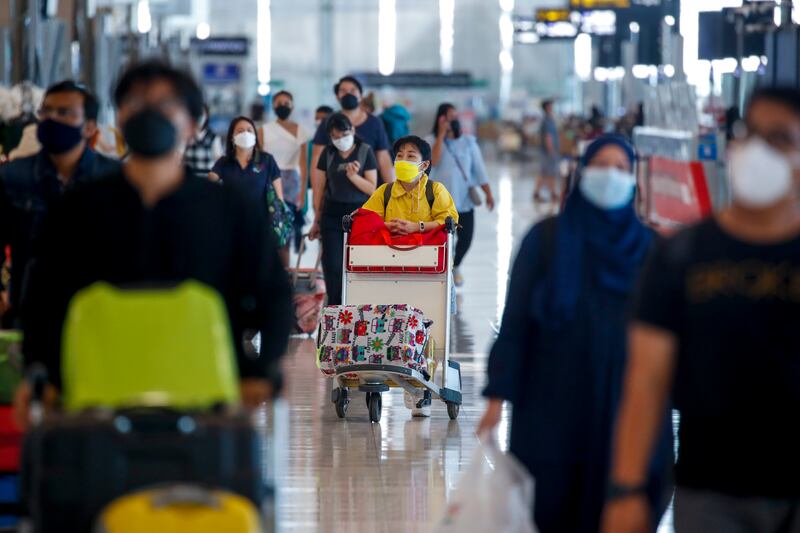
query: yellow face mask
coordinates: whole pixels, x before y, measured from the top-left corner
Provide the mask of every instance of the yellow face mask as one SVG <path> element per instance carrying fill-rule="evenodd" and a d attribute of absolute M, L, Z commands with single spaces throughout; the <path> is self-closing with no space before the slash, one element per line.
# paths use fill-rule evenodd
<path fill-rule="evenodd" d="M 394 165 L 396 178 L 399 182 L 412 183 L 421 175 L 422 171 L 418 166 L 422 163 L 418 163 L 400 160 L 396 160 Z"/>

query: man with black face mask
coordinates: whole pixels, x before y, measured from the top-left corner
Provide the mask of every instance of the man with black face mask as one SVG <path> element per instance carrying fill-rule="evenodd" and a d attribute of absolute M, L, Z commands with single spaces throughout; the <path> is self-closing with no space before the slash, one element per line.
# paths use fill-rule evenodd
<path fill-rule="evenodd" d="M 12 248 L 12 269 L 9 290 L 8 309 L 0 302 L 0 316 L 6 327 L 18 327 L 18 314 L 23 294 L 25 275 L 32 258 L 32 244 L 40 229 L 43 218 L 53 202 L 75 186 L 95 180 L 118 169 L 120 164 L 92 151 L 87 143 L 97 130 L 98 101 L 87 89 L 71 81 L 63 81 L 48 88 L 38 112 L 37 136 L 42 147 L 38 154 L 22 158 L 0 167 L 0 257 L 7 244 Z"/>
<path fill-rule="evenodd" d="M 32 272 L 28 299 L 24 308 L 26 363 L 44 363 L 56 388 L 60 385 L 60 333 L 69 302 L 77 291 L 99 280 L 119 286 L 172 284 L 194 279 L 216 290 L 225 300 L 236 345 L 244 405 L 254 406 L 271 397 L 278 376 L 276 362 L 285 350 L 291 326 L 291 293 L 263 207 L 235 187 L 192 178 L 183 161 L 183 149 L 194 134 L 202 111 L 202 93 L 190 75 L 155 60 L 133 65 L 121 76 L 114 93 L 118 122 L 131 153 L 120 171 L 101 182 L 85 186 L 64 198 L 44 227 L 36 268 Z M 263 339 L 260 357 L 248 356 L 241 341 L 248 330 L 260 331 Z M 16 399 L 18 419 L 23 419 L 29 393 L 23 386 Z"/>
<path fill-rule="evenodd" d="M 334 87 L 334 91 L 344 113 L 355 127 L 355 133 L 360 139 L 373 148 L 377 160 L 380 179 L 385 183 L 394 181 L 393 161 L 389 151 L 390 147 L 388 137 L 382 121 L 377 117 L 366 112 L 361 106 L 363 87 L 355 77 L 345 76 Z M 324 150 L 331 142 L 326 126 L 323 122 L 318 128 L 313 140 L 313 145 L 311 166 L 312 172 L 312 186 L 315 197 L 323 192 L 317 190 L 317 184 L 322 178 L 322 172 L 317 169 L 320 156 Z"/>

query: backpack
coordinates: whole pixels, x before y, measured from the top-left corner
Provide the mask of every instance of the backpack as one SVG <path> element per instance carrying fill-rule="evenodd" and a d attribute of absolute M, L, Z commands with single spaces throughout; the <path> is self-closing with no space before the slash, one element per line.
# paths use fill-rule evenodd
<path fill-rule="evenodd" d="M 358 143 L 356 150 L 356 158 L 362 170 L 364 168 L 371 146 L 362 141 L 357 141 Z M 329 147 L 326 151 L 326 172 L 330 177 L 336 169 L 333 167 L 337 150 L 333 147 Z M 326 182 L 326 189 L 328 186 L 328 182 Z"/>
<path fill-rule="evenodd" d="M 432 212 L 435 199 L 435 196 L 433 188 L 434 182 L 429 178 L 426 184 L 426 188 L 425 193 L 426 199 L 429 205 L 429 208 Z M 391 198 L 391 194 L 395 183 L 391 182 L 392 183 L 388 183 L 384 191 L 384 212 Z"/>
<path fill-rule="evenodd" d="M 384 111 L 380 116 L 390 142 L 392 144 L 400 138 L 409 135 L 410 131 L 408 123 L 411 118 L 410 114 L 401 105 L 394 105 Z"/>

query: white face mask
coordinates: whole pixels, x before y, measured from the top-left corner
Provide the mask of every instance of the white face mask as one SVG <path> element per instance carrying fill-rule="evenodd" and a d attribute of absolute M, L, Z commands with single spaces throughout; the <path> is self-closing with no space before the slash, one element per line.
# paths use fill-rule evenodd
<path fill-rule="evenodd" d="M 628 204 L 633 198 L 636 183 L 636 179 L 632 173 L 623 171 L 613 167 L 588 167 L 583 170 L 579 183 L 579 187 L 585 198 L 598 208 L 607 210 L 621 208 Z"/>
<path fill-rule="evenodd" d="M 732 151 L 728 164 L 728 171 L 734 199 L 739 203 L 749 208 L 765 208 L 775 204 L 790 192 L 792 185 L 792 164 L 786 156 L 773 148 L 761 138 L 755 137 Z"/>
<path fill-rule="evenodd" d="M 338 150 L 342 152 L 346 152 L 351 149 L 354 143 L 354 134 L 350 134 L 345 136 L 338 139 L 332 140 L 333 144 Z"/>
<path fill-rule="evenodd" d="M 249 149 L 254 147 L 256 143 L 256 136 L 253 132 L 245 131 L 239 133 L 234 136 L 233 141 L 236 146 L 245 149 Z"/>

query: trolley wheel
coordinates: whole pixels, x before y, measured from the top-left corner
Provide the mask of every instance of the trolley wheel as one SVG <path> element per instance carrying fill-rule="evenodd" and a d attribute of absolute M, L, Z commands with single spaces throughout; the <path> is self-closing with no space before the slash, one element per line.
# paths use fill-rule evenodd
<path fill-rule="evenodd" d="M 346 415 L 349 404 L 349 400 L 348 393 L 347 389 L 340 388 L 335 402 L 335 409 L 336 413 L 339 418 L 344 419 Z"/>
<path fill-rule="evenodd" d="M 368 397 L 367 400 L 369 412 L 369 417 L 370 421 L 374 423 L 378 423 L 381 418 L 382 402 L 382 398 L 380 393 L 368 393 Z"/>
<path fill-rule="evenodd" d="M 452 402 L 446 402 L 448 415 L 451 420 L 456 420 L 459 414 L 460 410 L 460 405 L 456 403 Z"/>

